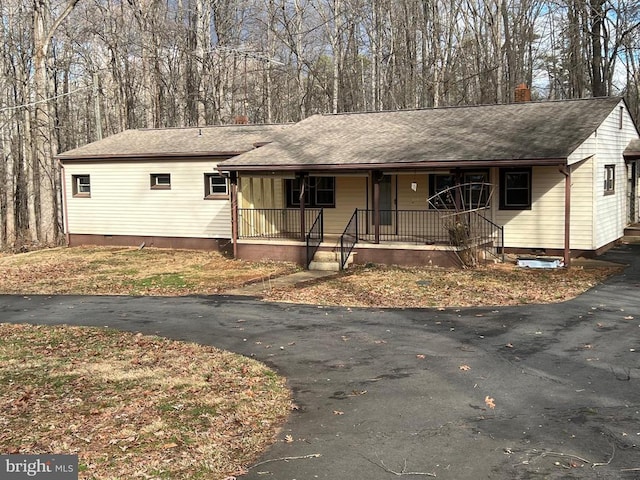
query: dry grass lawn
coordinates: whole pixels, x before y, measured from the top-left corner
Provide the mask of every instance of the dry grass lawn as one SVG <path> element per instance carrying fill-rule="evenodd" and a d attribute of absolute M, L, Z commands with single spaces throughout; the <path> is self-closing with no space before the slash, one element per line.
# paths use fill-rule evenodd
<path fill-rule="evenodd" d="M 0 257 L 0 293 L 29 294 L 76 294 L 161 295 L 220 294 L 251 282 L 259 282 L 301 270 L 297 265 L 275 262 L 254 263 L 225 258 L 219 253 L 181 250 L 91 247 L 53 249 Z M 572 267 L 568 269 L 548 270 L 522 269 L 510 263 L 465 270 L 449 270 L 434 268 L 406 268 L 369 265 L 356 267 L 316 283 L 272 289 L 264 294 L 264 300 L 273 301 L 359 307 L 449 307 L 514 305 L 528 303 L 550 303 L 568 300 L 591 288 L 622 268 L 609 266 L 593 268 Z"/>
<path fill-rule="evenodd" d="M 42 327 L 0 324 L 0 450 L 6 453 L 34 454 L 56 452 L 79 453 L 81 479 L 151 478 L 158 479 L 224 479 L 244 472 L 274 438 L 292 403 L 283 380 L 257 362 L 212 348 L 103 329 L 68 327 Z M 300 270 L 296 265 L 270 262 L 252 263 L 228 259 L 216 253 L 173 250 L 87 247 L 44 250 L 16 255 L 0 254 L 0 294 L 72 294 L 167 295 L 214 294 Z M 329 305 L 375 307 L 447 307 L 557 302 L 573 298 L 622 268 L 614 267 L 528 270 L 505 264 L 468 270 L 360 266 L 316 283 L 269 290 L 263 295 L 266 300 Z"/>
<path fill-rule="evenodd" d="M 573 267 L 568 269 L 548 270 L 523 269 L 512 264 L 501 264 L 466 270 L 447 270 L 431 268 L 405 268 L 389 266 L 359 266 L 332 279 L 322 281 L 315 284 L 273 290 L 265 294 L 264 299 L 272 301 L 319 304 L 336 306 L 406 308 L 492 306 L 516 305 L 534 303 L 555 303 L 571 299 L 593 287 L 614 273 L 620 271 L 622 267 L 607 267 L 589 268 Z"/>
<path fill-rule="evenodd" d="M 93 247 L 76 247 L 34 251 L 27 253 L 0 257 L 0 293 L 17 294 L 146 295 L 165 295 L 216 294 L 243 284 L 298 271 L 299 267 L 293 264 L 269 262 L 253 263 L 229 259 L 215 252 L 145 248 Z"/>
<path fill-rule="evenodd" d="M 0 449 L 3 453 L 30 454 L 66 453 L 79 455 L 80 479 L 222 479 L 242 473 L 273 440 L 291 408 L 290 396 L 283 380 L 263 365 L 253 360 L 209 347 L 105 329 L 70 327 L 52 327 L 0 324 Z"/>

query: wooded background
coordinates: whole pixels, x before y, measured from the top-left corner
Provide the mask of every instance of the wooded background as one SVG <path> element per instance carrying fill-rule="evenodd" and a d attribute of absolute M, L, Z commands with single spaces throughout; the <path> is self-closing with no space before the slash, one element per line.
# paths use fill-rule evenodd
<path fill-rule="evenodd" d="M 59 244 L 62 240 L 60 172 L 53 155 L 129 128 L 202 125 L 240 122 L 259 123 L 295 122 L 315 113 L 382 110 L 511 102 L 516 84 L 532 85 L 534 100 L 624 95 L 636 120 L 640 113 L 640 2 L 636 0 L 105 0 L 0 0 L 2 49 L 0 83 L 0 249 L 20 249 Z"/>

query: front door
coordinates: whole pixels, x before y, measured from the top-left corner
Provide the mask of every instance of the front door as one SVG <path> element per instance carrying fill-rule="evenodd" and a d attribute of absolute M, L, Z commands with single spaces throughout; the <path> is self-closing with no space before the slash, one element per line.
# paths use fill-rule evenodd
<path fill-rule="evenodd" d="M 380 183 L 380 222 L 381 226 L 388 226 L 392 225 L 392 211 L 393 207 L 391 175 L 384 175 Z"/>

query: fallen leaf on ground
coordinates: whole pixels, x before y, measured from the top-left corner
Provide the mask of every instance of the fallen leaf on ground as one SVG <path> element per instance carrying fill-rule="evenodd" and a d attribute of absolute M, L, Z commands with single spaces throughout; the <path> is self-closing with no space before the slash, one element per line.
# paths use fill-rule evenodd
<path fill-rule="evenodd" d="M 495 409 L 495 399 L 489 396 L 486 396 L 485 399 L 485 403 L 487 406 L 487 407 L 491 409 Z"/>
<path fill-rule="evenodd" d="M 367 390 L 363 390 L 359 391 L 357 390 L 353 390 L 351 395 L 349 396 L 358 396 L 363 395 L 367 393 Z"/>

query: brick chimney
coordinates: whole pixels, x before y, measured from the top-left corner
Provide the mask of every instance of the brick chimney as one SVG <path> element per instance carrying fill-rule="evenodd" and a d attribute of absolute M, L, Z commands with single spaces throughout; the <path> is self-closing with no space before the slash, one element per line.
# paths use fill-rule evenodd
<path fill-rule="evenodd" d="M 531 90 L 524 82 L 516 87 L 514 94 L 514 100 L 516 103 L 531 102 Z"/>

